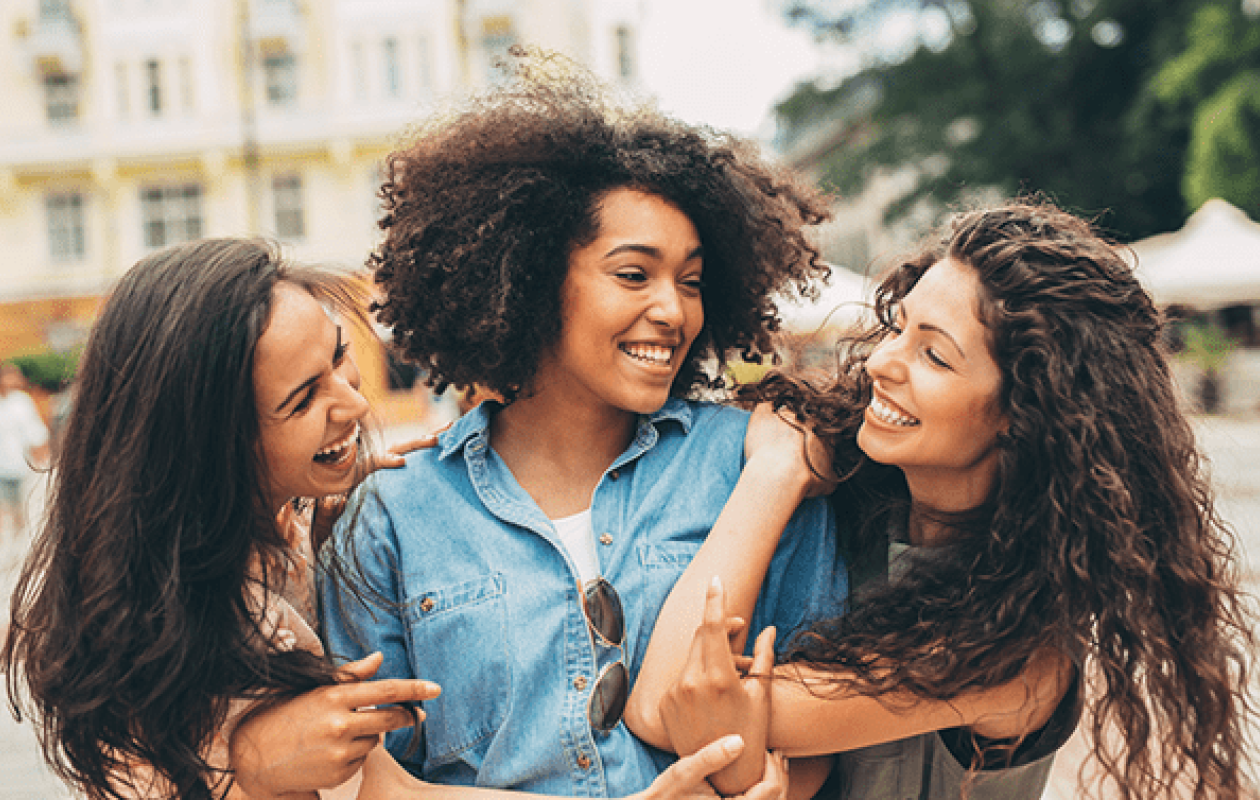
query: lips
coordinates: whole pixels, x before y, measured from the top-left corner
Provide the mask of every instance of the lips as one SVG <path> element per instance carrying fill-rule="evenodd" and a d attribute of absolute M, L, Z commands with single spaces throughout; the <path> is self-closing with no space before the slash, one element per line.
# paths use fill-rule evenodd
<path fill-rule="evenodd" d="M 353 454 L 353 447 L 357 443 L 360 431 L 359 424 L 355 424 L 346 436 L 317 452 L 313 459 L 318 463 L 325 465 L 337 465 Z"/>
<path fill-rule="evenodd" d="M 629 343 L 620 345 L 620 350 L 635 359 L 649 365 L 656 366 L 669 366 L 676 347 L 644 343 Z"/>
<path fill-rule="evenodd" d="M 904 413 L 889 403 L 876 396 L 871 400 L 868 408 L 872 415 L 881 422 L 894 427 L 913 427 L 921 424 L 918 419 Z"/>

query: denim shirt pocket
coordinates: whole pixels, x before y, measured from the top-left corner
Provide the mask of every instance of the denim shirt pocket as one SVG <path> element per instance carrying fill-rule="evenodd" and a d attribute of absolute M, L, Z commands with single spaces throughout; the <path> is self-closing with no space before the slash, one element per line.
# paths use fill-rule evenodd
<path fill-rule="evenodd" d="M 511 686 L 505 581 L 501 574 L 495 573 L 454 584 L 431 588 L 415 594 L 403 607 L 403 617 L 411 633 L 411 659 L 418 677 L 436 682 L 445 689 L 438 699 L 425 702 L 425 772 L 458 760 L 462 754 L 493 735 L 502 725 L 508 708 Z"/>

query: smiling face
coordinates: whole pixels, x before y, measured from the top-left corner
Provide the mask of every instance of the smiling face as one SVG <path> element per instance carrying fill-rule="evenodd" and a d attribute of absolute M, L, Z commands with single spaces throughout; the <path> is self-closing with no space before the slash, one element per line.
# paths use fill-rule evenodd
<path fill-rule="evenodd" d="M 261 433 L 261 448 L 270 485 L 269 496 L 275 510 L 294 497 L 317 497 L 347 491 L 354 483 L 360 421 L 368 411 L 368 403 L 358 391 L 360 376 L 341 329 L 312 295 L 298 286 L 281 282 L 274 289 L 271 317 L 255 348 L 254 383 Z"/>
<path fill-rule="evenodd" d="M 570 405 L 576 403 L 596 413 L 628 414 L 653 413 L 667 401 L 674 380 L 704 322 L 701 289 L 703 259 L 698 233 L 686 215 L 662 197 L 619 188 L 603 196 L 598 215 L 599 229 L 594 241 L 571 252 L 567 276 L 561 290 L 563 317 L 559 342 L 543 355 L 533 382 L 540 392 L 553 388 L 563 392 Z"/>
<path fill-rule="evenodd" d="M 948 259 L 931 266 L 903 299 L 890 330 L 869 357 L 866 368 L 873 380 L 873 396 L 857 438 L 859 446 L 874 461 L 902 468 L 914 498 L 939 511 L 966 511 L 984 502 L 993 483 L 997 460 L 996 437 L 1007 426 L 996 401 L 1002 374 L 989 349 L 987 331 L 977 314 L 981 286 L 973 268 Z"/>

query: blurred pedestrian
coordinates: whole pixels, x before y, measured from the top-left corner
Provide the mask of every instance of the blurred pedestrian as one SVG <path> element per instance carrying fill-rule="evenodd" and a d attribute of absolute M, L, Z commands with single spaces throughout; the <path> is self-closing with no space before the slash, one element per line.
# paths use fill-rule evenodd
<path fill-rule="evenodd" d="M 26 528 L 26 489 L 36 470 L 46 467 L 49 456 L 49 432 L 34 402 L 26 390 L 26 380 L 20 368 L 13 362 L 0 363 L 0 516 L 4 517 L 0 525 L 11 528 L 15 537 L 20 537 Z"/>

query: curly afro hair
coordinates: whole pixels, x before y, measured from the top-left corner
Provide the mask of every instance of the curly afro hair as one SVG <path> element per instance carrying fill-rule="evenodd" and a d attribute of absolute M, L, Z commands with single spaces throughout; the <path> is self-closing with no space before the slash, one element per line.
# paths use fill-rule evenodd
<path fill-rule="evenodd" d="M 666 198 L 696 226 L 705 255 L 704 326 L 671 390 L 674 397 L 722 385 L 721 372 L 732 352 L 751 362 L 772 351 L 771 334 L 779 327 L 775 294 L 814 295 L 814 281 L 829 274 L 804 229 L 830 217 L 825 196 L 787 171 L 765 162 L 752 144 L 670 119 L 648 108 L 613 103 L 596 80 L 562 57 L 513 48 L 511 78 L 453 111 L 435 115 L 416 129 L 412 143 L 390 155 L 382 189 L 384 242 L 368 261 L 384 294 L 375 307 L 401 353 L 427 371 L 430 385 L 481 386 L 510 400 L 529 388 L 541 354 L 560 338 L 561 294 L 571 252 L 597 238 L 601 198 L 614 189 L 629 188 Z"/>

